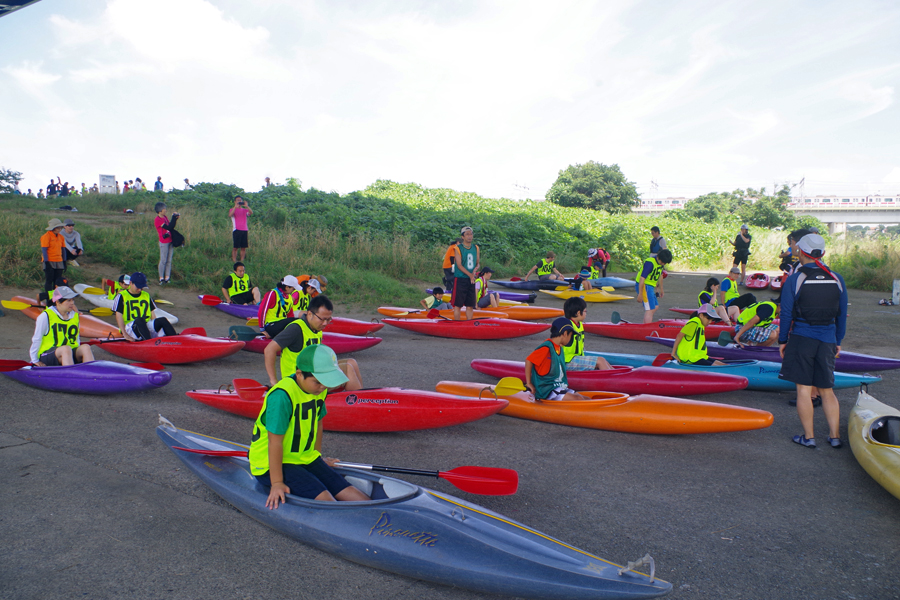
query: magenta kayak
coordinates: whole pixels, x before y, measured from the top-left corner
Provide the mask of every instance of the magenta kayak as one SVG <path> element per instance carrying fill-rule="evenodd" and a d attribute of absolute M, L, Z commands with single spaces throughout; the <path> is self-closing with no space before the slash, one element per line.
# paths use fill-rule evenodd
<path fill-rule="evenodd" d="M 446 338 L 479 340 L 498 339 L 506 339 L 531 335 L 550 329 L 550 324 L 519 321 L 510 319 L 504 319 L 492 318 L 454 321 L 445 319 L 408 319 L 386 318 L 381 321 L 389 325 L 414 332 Z"/>
<path fill-rule="evenodd" d="M 383 339 L 379 337 L 365 337 L 335 333 L 323 332 L 323 344 L 328 346 L 334 350 L 336 354 L 341 354 L 359 351 L 367 349 L 379 344 Z M 271 340 L 263 336 L 258 336 L 252 340 L 245 342 L 244 350 L 257 353 L 263 353 Z"/>
<path fill-rule="evenodd" d="M 576 391 L 592 390 L 623 393 L 631 395 L 642 394 L 650 394 L 674 396 L 686 396 L 728 392 L 746 388 L 749 382 L 745 377 L 684 371 L 655 367 L 633 367 L 615 366 L 612 370 L 571 371 L 567 373 L 569 386 Z M 481 373 L 494 377 L 517 377 L 524 380 L 525 374 L 525 362 L 485 359 L 476 359 L 471 362 L 472 368 Z"/>

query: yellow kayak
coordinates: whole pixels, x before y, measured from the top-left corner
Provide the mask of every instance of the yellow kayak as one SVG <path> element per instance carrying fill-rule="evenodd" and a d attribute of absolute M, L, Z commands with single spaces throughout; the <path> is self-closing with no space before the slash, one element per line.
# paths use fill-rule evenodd
<path fill-rule="evenodd" d="M 624 300 L 633 299 L 633 297 L 619 294 L 611 293 L 598 289 L 593 289 L 589 291 L 579 291 L 568 289 L 560 291 L 539 290 L 539 292 L 561 299 L 566 299 L 574 297 L 583 297 L 586 302 L 612 302 L 620 300 Z"/>
<path fill-rule="evenodd" d="M 891 494 L 900 499 L 900 411 L 877 400 L 866 392 L 860 391 L 856 404 L 850 413 L 848 424 L 848 437 L 853 454 L 866 472 Z"/>

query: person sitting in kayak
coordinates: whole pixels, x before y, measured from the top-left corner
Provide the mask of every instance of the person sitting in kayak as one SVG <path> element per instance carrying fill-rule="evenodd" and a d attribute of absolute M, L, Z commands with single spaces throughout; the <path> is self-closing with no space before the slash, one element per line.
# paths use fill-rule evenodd
<path fill-rule="evenodd" d="M 313 345 L 303 349 L 295 358 L 291 373 L 279 381 L 264 395 L 262 407 L 253 427 L 252 439 L 248 455 L 251 472 L 263 486 L 270 488 L 265 507 L 276 510 L 280 503 L 284 503 L 286 494 L 323 501 L 369 501 L 368 496 L 348 483 L 344 478 L 331 468 L 338 460 L 321 456 L 323 430 L 322 420 L 326 414 L 325 397 L 329 388 L 337 387 L 347 382 L 347 377 L 340 371 L 334 351 L 324 345 Z"/>
<path fill-rule="evenodd" d="M 525 359 L 525 386 L 536 400 L 561 401 L 587 400 L 587 398 L 577 393 L 569 388 L 566 373 L 566 364 L 562 348 L 572 345 L 575 333 L 570 320 L 564 317 L 559 317 L 553 321 L 550 332 L 550 338 L 546 340 Z"/>
<path fill-rule="evenodd" d="M 146 290 L 147 286 L 146 276 L 140 272 L 135 272 L 130 277 L 129 286 L 115 297 L 113 305 L 117 324 L 125 339 L 132 342 L 147 340 L 160 337 L 177 335 L 175 329 L 165 317 L 155 317 L 156 305 Z"/>
<path fill-rule="evenodd" d="M 718 322 L 722 320 L 717 311 L 709 302 L 701 305 L 697 311 L 693 313 L 687 322 L 677 335 L 674 342 L 672 356 L 680 364 L 707 366 L 719 366 L 727 364 L 721 361 L 709 358 L 706 342 L 705 329 L 711 322 Z"/>
<path fill-rule="evenodd" d="M 644 311 L 643 323 L 651 323 L 655 311 L 658 307 L 658 298 L 664 297 L 662 273 L 664 266 L 672 261 L 672 253 L 667 249 L 662 249 L 656 256 L 652 256 L 643 263 L 642 269 L 637 276 L 635 286 L 637 294 L 637 301 L 643 305 Z"/>
<path fill-rule="evenodd" d="M 610 255 L 604 248 L 591 248 L 588 252 L 588 266 L 591 270 L 591 278 L 594 279 L 601 277 L 606 277 L 607 268 L 611 259 Z"/>
<path fill-rule="evenodd" d="M 443 287 L 434 287 L 431 295 L 421 300 L 420 304 L 425 310 L 429 310 L 433 309 L 438 310 L 447 310 L 452 309 L 452 305 L 449 303 L 442 300 L 444 293 Z"/>
<path fill-rule="evenodd" d="M 712 277 L 707 280 L 704 290 L 698 295 L 698 308 L 707 304 L 711 305 L 724 323 L 730 326 L 731 322 L 725 307 L 719 304 L 717 297 L 720 289 L 720 282 L 716 277 Z"/>
<path fill-rule="evenodd" d="M 475 284 L 476 305 L 480 309 L 491 307 L 495 308 L 499 307 L 500 295 L 496 292 L 492 292 L 488 290 L 488 282 L 490 281 L 493 271 L 490 267 L 484 267 L 478 272 Z"/>
<path fill-rule="evenodd" d="M 548 251 L 545 259 L 541 259 L 541 261 L 532 267 L 524 277 L 524 281 L 528 281 L 531 274 L 537 271 L 538 279 L 541 281 L 552 280 L 564 280 L 563 276 L 555 267 L 554 263 L 556 254 L 552 251 Z"/>
<path fill-rule="evenodd" d="M 580 271 L 575 277 L 569 287 L 570 290 L 579 291 L 589 291 L 593 289 L 590 279 L 592 278 L 591 270 L 589 266 L 583 266 Z"/>
<path fill-rule="evenodd" d="M 30 361 L 35 367 L 52 366 L 66 366 L 94 361 L 91 346 L 80 342 L 80 322 L 74 299 L 78 296 L 70 287 L 60 286 L 53 291 L 51 299 L 52 305 L 37 316 L 30 352 Z"/>
<path fill-rule="evenodd" d="M 243 262 L 235 262 L 233 268 L 233 273 L 227 276 L 222 285 L 222 291 L 227 303 L 231 304 L 248 305 L 260 304 L 260 293 L 258 287 L 253 286 L 251 279 L 246 273 L 245 266 Z"/>
<path fill-rule="evenodd" d="M 779 325 L 773 322 L 780 312 L 780 298 L 776 298 L 769 301 L 758 302 L 751 305 L 741 312 L 736 322 L 734 340 L 740 346 L 746 345 L 771 346 L 777 343 L 779 332 Z"/>
<path fill-rule="evenodd" d="M 114 300 L 116 296 L 124 290 L 127 289 L 130 283 L 130 275 L 123 274 L 119 276 L 117 281 L 114 281 L 106 279 L 101 279 L 101 289 L 107 293 L 107 298 L 110 300 Z M 107 288 L 107 281 L 110 284 Z"/>
<path fill-rule="evenodd" d="M 722 281 L 720 288 L 722 296 L 721 304 L 725 306 L 726 312 L 731 322 L 735 322 L 742 311 L 757 301 L 753 293 L 739 294 L 737 279 L 740 275 L 741 271 L 738 267 L 732 267 L 726 279 Z"/>
<path fill-rule="evenodd" d="M 271 385 L 275 385 L 279 379 L 275 370 L 277 355 L 281 354 L 279 366 L 281 378 L 291 374 L 297 355 L 306 347 L 322 343 L 323 336 L 322 331 L 332 320 L 334 306 L 326 295 L 319 295 L 310 301 L 309 308 L 304 315 L 290 322 L 264 349 L 265 368 Z M 337 363 L 348 379 L 343 389 L 349 391 L 362 389 L 362 379 L 358 364 L 354 359 L 344 359 Z"/>
<path fill-rule="evenodd" d="M 298 317 L 302 315 L 309 307 L 311 299 L 319 295 L 323 289 L 317 279 L 306 276 L 299 276 L 298 280 L 300 287 L 294 292 L 292 296 L 296 308 L 295 311 Z"/>
<path fill-rule="evenodd" d="M 573 344 L 563 347 L 566 364 L 566 371 L 608 370 L 613 368 L 608 361 L 601 357 L 585 357 L 584 334 L 584 321 L 586 317 L 587 302 L 581 297 L 573 297 L 566 300 L 563 307 L 565 318 L 570 320 L 573 330 Z"/>
<path fill-rule="evenodd" d="M 287 275 L 277 284 L 275 289 L 270 291 L 263 297 L 258 310 L 258 321 L 261 333 L 269 338 L 273 338 L 277 335 L 291 322 L 296 318 L 295 311 L 296 307 L 293 295 L 295 290 L 299 289 L 300 285 L 295 276 Z"/>

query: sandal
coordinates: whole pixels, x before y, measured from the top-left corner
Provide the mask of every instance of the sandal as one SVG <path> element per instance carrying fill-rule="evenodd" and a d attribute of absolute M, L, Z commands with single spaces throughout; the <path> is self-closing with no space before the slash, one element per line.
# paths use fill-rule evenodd
<path fill-rule="evenodd" d="M 831 446 L 832 448 L 839 449 L 842 447 L 842 443 L 839 437 L 838 438 L 834 438 L 828 437 L 828 442 Z"/>
<path fill-rule="evenodd" d="M 793 442 L 802 445 L 802 446 L 815 449 L 816 445 L 814 438 L 808 439 L 803 435 L 795 435 L 792 439 Z"/>

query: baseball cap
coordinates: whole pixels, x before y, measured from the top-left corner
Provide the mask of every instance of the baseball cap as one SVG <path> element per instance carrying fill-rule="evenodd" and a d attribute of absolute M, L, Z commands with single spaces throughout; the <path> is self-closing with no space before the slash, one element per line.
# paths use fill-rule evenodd
<path fill-rule="evenodd" d="M 565 317 L 557 317 L 552 323 L 550 333 L 550 337 L 556 337 L 567 331 L 571 331 L 574 336 L 574 329 L 569 319 Z"/>
<path fill-rule="evenodd" d="M 591 257 L 597 256 L 598 252 L 596 248 L 590 248 L 588 252 L 588 256 Z"/>
<path fill-rule="evenodd" d="M 749 228 L 747 224 L 742 224 L 741 229 L 744 230 L 748 230 Z"/>
<path fill-rule="evenodd" d="M 314 279 L 310 279 L 309 281 L 308 279 L 308 286 L 314 289 L 318 292 L 321 293 L 322 291 L 320 285 L 318 281 Z"/>
<path fill-rule="evenodd" d="M 71 218 L 64 220 L 64 226 L 74 226 L 75 223 L 74 222 Z"/>
<path fill-rule="evenodd" d="M 810 227 L 809 230 L 810 233 L 818 234 L 820 233 L 818 228 L 816 227 Z"/>
<path fill-rule="evenodd" d="M 461 228 L 461 234 L 463 234 L 467 231 L 471 232 L 473 231 L 471 227 L 469 226 L 463 226 L 465 227 Z"/>
<path fill-rule="evenodd" d="M 740 274 L 740 268 L 737 267 L 733 267 L 730 269 L 730 273 L 736 274 Z"/>
<path fill-rule="evenodd" d="M 825 252 L 825 242 L 821 235 L 811 233 L 803 237 L 797 244 L 798 248 L 804 253 L 815 258 L 821 257 Z"/>
<path fill-rule="evenodd" d="M 713 306 L 708 303 L 701 306 L 698 310 L 698 314 L 702 314 L 706 316 L 712 320 L 722 320 L 718 314 Z"/>
<path fill-rule="evenodd" d="M 299 289 L 300 285 L 296 277 L 292 275 L 287 275 L 283 278 L 282 282 L 285 286 L 289 286 L 295 289 Z"/>
<path fill-rule="evenodd" d="M 145 274 L 140 272 L 136 272 L 131 274 L 130 280 L 130 284 L 134 284 L 138 289 L 141 289 L 147 287 L 147 280 Z"/>
<path fill-rule="evenodd" d="M 70 299 L 75 298 L 79 295 L 70 288 L 66 286 L 62 286 L 56 288 L 53 293 L 51 301 L 55 303 L 62 299 Z"/>
<path fill-rule="evenodd" d="M 312 373 L 319 382 L 327 387 L 337 387 L 347 382 L 348 378 L 339 368 L 335 352 L 327 346 L 320 344 L 316 344 L 305 347 L 296 358 L 296 370 Z"/>

